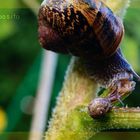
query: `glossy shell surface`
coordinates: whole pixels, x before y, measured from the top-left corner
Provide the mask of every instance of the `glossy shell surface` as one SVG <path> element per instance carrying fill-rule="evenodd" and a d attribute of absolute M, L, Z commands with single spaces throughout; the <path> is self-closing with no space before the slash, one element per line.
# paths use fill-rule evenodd
<path fill-rule="evenodd" d="M 108 57 L 115 53 L 121 41 L 123 35 L 124 29 L 120 19 L 114 15 L 112 11 L 102 2 L 98 0 L 46 0 L 42 5 L 39 11 L 38 22 L 39 20 L 39 39 L 41 44 L 45 49 L 50 50 L 61 53 L 68 53 L 78 57 L 98 59 Z"/>

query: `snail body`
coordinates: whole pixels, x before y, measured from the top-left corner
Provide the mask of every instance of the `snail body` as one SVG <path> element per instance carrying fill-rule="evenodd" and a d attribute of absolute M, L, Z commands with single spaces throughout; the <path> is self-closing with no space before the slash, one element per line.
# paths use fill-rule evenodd
<path fill-rule="evenodd" d="M 123 36 L 124 32 L 124 28 L 122 23 L 120 19 L 116 16 L 113 13 L 102 1 L 98 0 L 60 0 L 58 3 L 58 0 L 47 0 L 43 2 L 41 7 L 39 11 L 39 39 L 41 44 L 45 49 L 67 54 L 69 53 L 75 56 L 84 58 L 88 58 L 98 60 L 102 59 L 107 58 L 114 54 L 118 48 Z"/>

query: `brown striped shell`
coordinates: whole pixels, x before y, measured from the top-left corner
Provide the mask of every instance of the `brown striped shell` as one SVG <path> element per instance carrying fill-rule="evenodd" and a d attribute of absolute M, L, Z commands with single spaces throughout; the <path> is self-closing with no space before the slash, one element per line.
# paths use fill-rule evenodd
<path fill-rule="evenodd" d="M 75 56 L 86 58 L 98 59 L 102 59 L 110 56 L 115 53 L 121 41 L 124 32 L 124 28 L 122 23 L 120 19 L 116 16 L 113 13 L 104 3 L 99 0 L 44 0 L 40 9 L 38 18 L 39 24 L 39 40 L 41 44 L 45 49 L 67 54 L 69 53 Z"/>

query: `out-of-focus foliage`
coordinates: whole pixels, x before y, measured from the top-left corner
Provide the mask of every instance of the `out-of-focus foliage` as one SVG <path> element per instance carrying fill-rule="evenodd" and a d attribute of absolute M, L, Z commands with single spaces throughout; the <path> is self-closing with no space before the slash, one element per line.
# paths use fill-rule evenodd
<path fill-rule="evenodd" d="M 23 113 L 21 109 L 21 103 L 23 99 L 27 96 L 31 95 L 35 95 L 38 80 L 37 79 L 39 74 L 41 59 L 40 59 L 38 64 L 36 61 L 36 67 L 32 66 L 35 60 L 40 54 L 40 49 L 37 37 L 37 21 L 36 17 L 29 8 L 26 8 L 22 1 L 14 0 L 10 0 L 1 2 L 0 9 L 0 25 L 1 29 L 0 34 L 0 96 L 0 106 L 6 111 L 7 117 L 7 126 L 6 130 L 13 131 L 26 131 L 30 129 L 30 124 L 31 116 Z M 31 76 L 29 69 L 32 68 Z M 19 8 L 23 6 L 25 8 Z"/>
<path fill-rule="evenodd" d="M 0 108 L 0 132 L 4 130 L 6 128 L 7 122 L 7 118 L 6 114 L 3 109 Z"/>
<path fill-rule="evenodd" d="M 137 73 L 140 74 L 140 25 L 140 15 L 139 17 L 140 9 L 140 1 L 138 0 L 133 0 L 131 1 L 131 5 L 128 9 L 126 13 L 126 15 L 124 19 L 125 34 L 121 47 L 125 56 L 129 63 L 133 66 L 134 70 L 136 70 Z M 137 83 L 136 90 L 126 99 L 125 103 L 129 105 L 127 106 L 140 106 L 139 94 L 140 88 L 140 84 L 138 81 Z"/>
<path fill-rule="evenodd" d="M 4 113 L 8 116 L 6 121 L 3 118 L 3 125 L 7 121 L 7 126 L 6 131 L 12 132 L 15 131 L 29 131 L 32 117 L 31 115 L 33 106 L 31 104 L 33 100 L 37 90 L 39 74 L 40 70 L 40 66 L 42 58 L 41 55 L 41 48 L 38 41 L 37 27 L 37 16 L 33 13 L 31 9 L 27 7 L 26 3 L 23 1 L 13 0 L 13 1 L 9 0 L 1 3 L 0 8 L 0 25 L 1 29 L 0 36 L 0 96 L 0 105 L 5 111 Z M 58 66 L 57 77 L 56 81 L 57 83 L 54 89 L 54 95 L 60 90 L 62 84 L 64 72 L 65 72 L 69 58 L 69 57 L 61 55 L 60 58 L 62 62 L 58 61 Z M 56 96 L 53 96 L 54 101 L 52 102 L 54 107 L 55 98 Z M 0 139 L 4 139 L 2 136 Z M 1 125 L 2 128 L 2 122 Z"/>
<path fill-rule="evenodd" d="M 32 117 L 30 114 L 31 108 L 28 114 L 22 110 L 21 103 L 22 105 L 24 100 L 26 105 L 27 102 L 25 100 L 26 97 L 35 97 L 36 91 L 40 69 L 41 57 L 41 48 L 38 42 L 37 27 L 37 18 L 32 11 L 27 6 L 22 0 L 9 0 L 5 1 L 2 1 L 0 5 L 0 106 L 6 112 L 0 113 L 0 125 L 7 123 L 6 131 L 29 131 Z M 125 36 L 123 41 L 121 47 L 127 59 L 132 65 L 137 72 L 140 73 L 140 15 L 140 0 L 132 0 L 131 5 L 124 19 L 125 32 Z M 52 108 L 55 106 L 56 98 L 61 88 L 64 78 L 64 74 L 67 66 L 69 62 L 70 58 L 69 56 L 60 55 L 58 63 L 54 85 L 50 107 L 50 115 L 51 117 Z M 138 82 L 135 92 L 126 100 L 126 104 L 133 106 L 138 106 L 140 101 L 139 94 L 140 89 L 140 85 Z M 16 140 L 14 136 L 11 136 L 13 140 Z M 5 117 L 1 116 L 6 113 Z M 38 1 L 41 2 L 41 0 Z"/>
<path fill-rule="evenodd" d="M 136 71 L 140 72 L 139 62 L 140 62 L 140 32 L 140 17 L 139 19 L 140 5 L 139 7 L 140 1 L 138 0 L 133 0 L 131 3 L 131 5 L 127 12 L 127 13 L 124 20 L 125 31 L 126 31 L 122 46 L 122 48 L 127 59 L 133 66 Z"/>

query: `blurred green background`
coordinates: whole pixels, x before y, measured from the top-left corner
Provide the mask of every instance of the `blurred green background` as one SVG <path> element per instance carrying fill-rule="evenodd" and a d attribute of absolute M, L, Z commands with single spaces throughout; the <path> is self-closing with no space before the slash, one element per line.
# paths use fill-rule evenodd
<path fill-rule="evenodd" d="M 36 94 L 42 59 L 42 50 L 38 42 L 37 25 L 37 17 L 35 13 L 38 9 L 36 8 L 38 7 L 32 8 L 32 6 L 37 4 L 35 2 L 41 3 L 41 1 L 30 0 L 30 4 L 26 4 L 26 0 L 9 0 L 0 2 L 0 132 L 0 140 L 22 140 L 26 140 L 29 132 L 32 118 L 32 113 L 33 101 Z M 127 59 L 132 65 L 136 71 L 140 74 L 140 15 L 140 0 L 132 0 L 131 6 L 129 8 L 124 19 L 125 30 L 126 30 L 124 39 L 122 43 L 122 49 Z M 50 119 L 52 110 L 55 105 L 56 98 L 61 88 L 67 66 L 70 60 L 70 56 L 60 55 L 59 54 L 56 72 L 57 78 L 55 78 L 54 83 L 49 112 L 49 117 Z M 136 90 L 125 100 L 125 104 L 129 106 L 140 106 L 140 83 L 137 83 Z M 100 139 L 109 140 L 116 140 L 120 139 L 116 133 L 115 134 L 103 133 L 103 135 L 97 135 L 96 140 L 102 140 Z M 139 134 L 133 135 L 125 133 L 125 137 L 135 139 L 135 140 L 140 138 Z M 22 132 L 22 134 L 13 135 L 13 132 Z M 23 131 L 25 133 L 23 136 Z"/>

